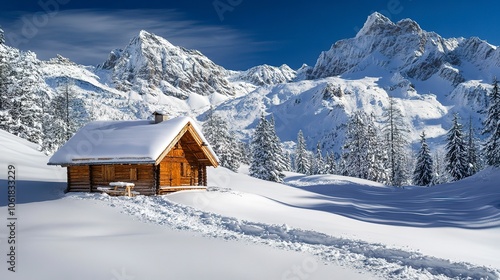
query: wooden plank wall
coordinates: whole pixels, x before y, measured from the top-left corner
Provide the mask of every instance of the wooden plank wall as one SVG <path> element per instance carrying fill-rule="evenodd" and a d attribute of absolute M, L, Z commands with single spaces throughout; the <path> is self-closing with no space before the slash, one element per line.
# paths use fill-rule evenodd
<path fill-rule="evenodd" d="M 90 189 L 90 172 L 89 166 L 67 166 L 68 181 L 68 185 L 67 192 L 88 192 Z"/>
<path fill-rule="evenodd" d="M 154 166 L 153 164 L 147 165 L 95 165 L 91 166 L 93 178 L 92 179 L 92 190 L 97 192 L 97 187 L 102 186 L 109 186 L 109 182 L 119 181 L 130 182 L 135 184 L 134 190 L 144 195 L 151 195 L 156 194 Z"/>

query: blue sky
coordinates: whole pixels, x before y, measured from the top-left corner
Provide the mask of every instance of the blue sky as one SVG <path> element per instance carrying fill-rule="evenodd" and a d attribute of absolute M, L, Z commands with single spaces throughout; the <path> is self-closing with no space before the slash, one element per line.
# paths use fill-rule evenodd
<path fill-rule="evenodd" d="M 0 14 L 0 25 L 4 30 L 9 44 L 24 50 L 34 50 L 42 60 L 60 54 L 76 62 L 87 65 L 102 63 L 112 49 L 124 47 L 142 29 L 152 32 L 165 38 L 174 44 L 201 51 L 216 63 L 233 70 L 242 70 L 264 63 L 277 66 L 285 63 L 296 69 L 304 63 L 314 65 L 321 51 L 328 50 L 333 43 L 341 39 L 353 37 L 365 21 L 368 15 L 375 11 L 381 12 L 394 21 L 409 17 L 417 21 L 424 30 L 436 32 L 445 37 L 464 37 L 477 36 L 495 45 L 500 45 L 500 33 L 497 28 L 500 22 L 500 5 L 497 1 L 399 0 L 352 0 L 339 3 L 315 0 L 302 1 L 284 0 L 265 1 L 257 0 L 184 0 L 173 1 L 159 0 L 123 1 L 69 0 L 23 0 L 3 2 Z"/>

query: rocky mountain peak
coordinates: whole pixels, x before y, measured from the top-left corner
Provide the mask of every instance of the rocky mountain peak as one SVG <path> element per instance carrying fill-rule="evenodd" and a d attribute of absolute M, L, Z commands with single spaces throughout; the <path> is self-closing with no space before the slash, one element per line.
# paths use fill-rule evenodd
<path fill-rule="evenodd" d="M 234 91 L 227 80 L 226 75 L 227 70 L 213 62 L 198 51 L 175 46 L 165 39 L 143 30 L 122 50 L 118 49 L 112 51 L 102 68 L 112 71 L 113 80 L 117 89 L 124 91 L 134 91 L 140 94 L 163 94 L 186 100 L 190 94 L 207 95 L 218 93 L 224 95 L 234 95 Z"/>
<path fill-rule="evenodd" d="M 379 12 L 375 12 L 369 16 L 368 17 L 364 25 L 357 34 L 356 37 L 370 35 L 375 35 L 380 34 L 380 32 L 385 30 L 388 28 L 395 27 L 395 25 L 391 20 L 380 13 Z"/>
<path fill-rule="evenodd" d="M 404 19 L 396 23 L 392 22 L 390 19 L 379 13 L 375 12 L 368 17 L 362 29 L 357 33 L 356 37 L 369 36 L 375 36 L 387 34 L 395 35 L 397 34 L 401 35 L 406 34 L 421 34 L 423 30 L 421 28 L 418 23 L 410 19 Z"/>

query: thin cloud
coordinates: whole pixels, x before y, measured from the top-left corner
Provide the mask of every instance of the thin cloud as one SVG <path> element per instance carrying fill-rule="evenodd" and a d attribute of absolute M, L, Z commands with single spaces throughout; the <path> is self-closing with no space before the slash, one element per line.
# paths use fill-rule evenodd
<path fill-rule="evenodd" d="M 49 59 L 59 54 L 69 58 L 73 61 L 86 65 L 94 65 L 104 62 L 111 50 L 125 47 L 132 38 L 138 35 L 140 30 L 146 30 L 168 39 L 172 44 L 199 50 L 215 62 L 223 66 L 230 65 L 234 68 L 244 69 L 253 66 L 252 61 L 262 53 L 272 48 L 272 42 L 261 42 L 254 40 L 251 36 L 225 26 L 207 25 L 197 21 L 186 19 L 184 15 L 175 10 L 120 10 L 116 11 L 102 10 L 69 10 L 61 12 L 45 21 L 38 21 L 38 25 L 28 26 L 26 22 L 33 22 L 33 14 L 19 17 L 14 21 L 3 23 L 3 27 L 7 38 L 7 43 L 24 50 L 33 50 L 40 59 Z"/>

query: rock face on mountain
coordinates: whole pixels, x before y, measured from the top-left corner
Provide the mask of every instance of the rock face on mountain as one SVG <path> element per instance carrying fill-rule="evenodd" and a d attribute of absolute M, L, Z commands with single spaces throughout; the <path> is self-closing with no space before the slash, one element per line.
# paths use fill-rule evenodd
<path fill-rule="evenodd" d="M 129 44 L 122 50 L 113 50 L 108 59 L 102 66 L 103 69 L 111 70 L 113 80 L 117 89 L 123 91 L 132 90 L 141 94 L 158 94 L 162 93 L 168 96 L 174 96 L 181 99 L 187 99 L 191 93 L 207 96 L 214 93 L 230 96 L 236 94 L 226 78 L 227 71 L 213 62 L 198 51 L 175 46 L 166 40 L 160 37 L 142 30 L 139 35 L 131 40 Z"/>
<path fill-rule="evenodd" d="M 399 72 L 403 77 L 421 81 L 425 81 L 436 75 L 448 81 L 454 86 L 471 79 L 480 79 L 491 80 L 492 76 L 499 72 L 498 67 L 500 65 L 499 52 L 495 47 L 477 38 L 457 38 L 445 39 L 433 32 L 426 32 L 414 21 L 407 19 L 394 23 L 384 16 L 377 12 L 369 16 L 364 26 L 354 38 L 339 41 L 332 45 L 331 49 L 322 53 L 308 78 L 313 79 L 359 72 L 375 66 L 390 72 Z"/>
<path fill-rule="evenodd" d="M 245 71 L 241 72 L 238 76 L 241 80 L 247 81 L 257 86 L 272 85 L 290 82 L 296 78 L 297 72 L 285 64 L 279 67 L 270 66 L 265 64 L 259 66 L 253 67 Z"/>

